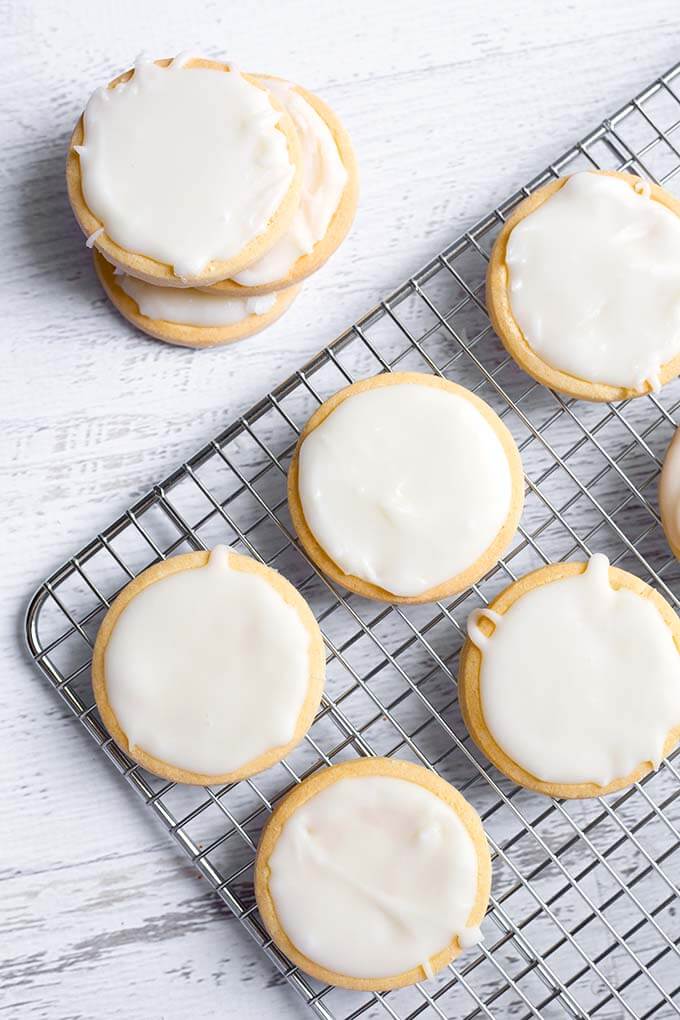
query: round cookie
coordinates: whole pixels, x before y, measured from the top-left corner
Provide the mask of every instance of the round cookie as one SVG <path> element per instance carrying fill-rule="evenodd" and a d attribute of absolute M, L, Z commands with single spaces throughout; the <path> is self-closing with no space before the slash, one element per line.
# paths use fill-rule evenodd
<path fill-rule="evenodd" d="M 641 317 L 649 328 L 649 313 L 661 315 L 676 289 L 671 270 L 680 249 L 680 219 L 677 224 L 651 207 L 637 206 L 626 192 L 603 191 L 600 181 L 615 179 L 637 196 L 637 201 L 649 201 L 680 217 L 680 201 L 659 186 L 625 172 L 590 171 L 551 181 L 522 202 L 506 222 L 493 247 L 487 273 L 486 291 L 488 311 L 494 330 L 513 359 L 536 381 L 571 396 L 592 401 L 616 401 L 638 396 L 657 389 L 680 373 L 680 340 L 673 331 L 666 355 L 660 351 L 657 361 L 650 356 L 638 379 L 631 376 L 634 360 L 650 352 L 640 351 L 636 341 L 639 336 L 657 338 L 662 331 L 637 326 Z M 570 201 L 576 204 L 572 213 L 561 212 L 565 232 L 554 250 L 563 261 L 549 278 L 550 250 L 541 240 L 540 229 L 545 230 L 544 206 L 569 184 Z M 617 259 L 610 246 L 615 235 L 610 229 L 605 242 L 603 224 L 625 208 L 627 219 L 616 243 L 627 246 Z M 609 374 L 609 379 L 582 378 L 572 365 L 588 358 L 600 363 L 599 375 Z M 533 344 L 551 348 L 555 364 L 532 347 L 517 319 L 518 310 L 537 335 Z M 508 260 L 512 234 L 521 224 L 523 233 L 514 235 L 512 255 L 519 275 L 514 308 L 511 296 L 512 271 Z M 530 317 L 531 300 L 539 291 L 522 278 L 532 271 L 546 292 Z M 596 188 L 602 206 L 587 217 L 583 206 Z M 609 344 L 599 317 L 613 316 L 611 330 L 619 347 Z M 572 273 L 584 277 L 572 295 L 564 266 Z M 660 251 L 658 272 L 650 265 L 645 247 Z M 589 287 L 592 306 L 582 312 L 579 305 Z M 616 367 L 606 367 L 606 360 L 614 349 L 620 360 Z M 527 219 L 540 210 L 543 220 L 533 219 L 530 232 Z M 624 334 L 629 348 L 622 354 Z M 663 288 L 656 297 L 649 288 Z M 604 283 L 610 288 L 602 298 Z M 604 340 L 596 331 L 603 328 Z M 617 299 L 622 308 L 613 307 Z M 576 213 L 584 219 L 576 222 Z"/>
<path fill-rule="evenodd" d="M 447 598 L 469 587 L 494 566 L 510 544 L 521 516 L 524 488 L 521 458 L 513 437 L 495 413 L 483 400 L 455 383 L 422 372 L 386 373 L 348 386 L 326 401 L 312 416 L 301 433 L 288 473 L 288 500 L 292 521 L 305 552 L 327 576 L 351 591 L 368 598 L 395 603 L 423 603 Z"/>
<path fill-rule="evenodd" d="M 98 632 L 93 653 L 92 680 L 96 704 L 106 729 L 127 755 L 150 772 L 170 781 L 198 785 L 224 784 L 246 778 L 280 761 L 303 739 L 318 709 L 324 685 L 325 659 L 322 636 L 310 608 L 293 586 L 274 570 L 218 545 L 211 553 L 200 551 L 176 556 L 151 566 L 126 586 L 106 614 Z"/>
<path fill-rule="evenodd" d="M 148 72 L 149 67 L 163 68 L 165 74 L 190 74 L 193 68 L 200 72 L 208 70 L 223 74 L 234 74 L 268 97 L 268 105 L 279 115 L 275 127 L 282 135 L 288 156 L 289 180 L 278 188 L 271 186 L 267 216 L 264 211 L 262 196 L 251 196 L 252 201 L 259 203 L 257 223 L 265 216 L 262 228 L 251 234 L 252 224 L 244 234 L 243 210 L 239 214 L 239 223 L 244 243 L 226 257 L 209 257 L 204 265 L 189 263 L 179 273 L 176 261 L 170 262 L 117 243 L 107 232 L 101 220 L 88 206 L 84 194 L 82 158 L 88 151 L 85 125 L 86 111 L 76 125 L 69 147 L 66 174 L 69 199 L 79 225 L 91 243 L 111 262 L 130 274 L 151 283 L 177 287 L 206 285 L 224 279 L 260 258 L 288 229 L 298 206 L 302 176 L 301 147 L 292 120 L 275 98 L 252 77 L 238 74 L 226 63 L 194 57 L 177 57 L 153 61 L 139 61 L 135 67 L 118 76 L 104 89 L 97 90 L 90 102 L 106 97 L 107 92 L 127 82 L 135 75 Z M 205 232 L 210 222 L 214 231 L 221 220 L 216 211 L 190 209 L 186 199 L 188 193 L 206 203 L 210 185 L 203 182 L 199 189 L 185 182 L 182 205 L 193 214 L 192 223 Z M 182 173 L 190 173 L 190 151 L 182 165 Z M 169 143 L 164 136 L 155 147 L 158 153 Z M 170 212 L 165 210 L 155 220 L 171 221 Z M 209 246 L 220 247 L 213 233 Z M 149 181 L 144 182 L 137 172 L 143 188 L 149 189 Z M 275 205 L 273 192 L 277 195 L 286 186 Z M 178 238 L 172 238 L 171 248 L 175 249 Z M 257 142 L 252 138 L 249 143 L 251 151 Z M 203 108 L 214 106 L 203 99 Z M 158 126 L 156 134 L 162 134 L 162 126 Z M 238 130 L 245 131 L 245 120 Z M 254 113 L 253 126 L 258 121 Z M 176 144 L 181 151 L 181 139 Z"/>
<path fill-rule="evenodd" d="M 221 294 L 220 299 L 222 304 L 232 303 L 241 317 L 227 325 L 192 325 L 149 316 L 140 311 L 138 291 L 152 287 L 162 294 L 152 296 L 153 302 L 158 297 L 174 305 L 180 303 L 185 306 L 192 301 L 216 302 L 210 293 L 189 288 L 160 288 L 135 278 L 116 274 L 115 268 L 98 252 L 93 252 L 93 260 L 97 275 L 110 301 L 129 322 L 151 337 L 172 344 L 195 348 L 207 348 L 225 345 L 251 336 L 263 330 L 280 318 L 293 302 L 301 289 L 300 285 L 268 296 L 242 297 Z M 123 287 L 123 280 L 128 280 L 129 294 Z M 232 319 L 231 309 L 226 317 Z"/>
<path fill-rule="evenodd" d="M 290 85 L 277 77 L 256 75 L 257 80 L 269 88 L 277 86 L 276 97 L 285 107 L 285 91 L 288 87 L 308 104 L 330 132 L 346 174 L 344 188 L 324 235 L 316 242 L 308 253 L 300 254 L 283 276 L 267 276 L 266 282 L 254 282 L 266 267 L 271 265 L 279 250 L 284 250 L 289 236 L 296 226 L 296 218 L 305 214 L 298 209 L 289 230 L 276 243 L 263 259 L 249 266 L 239 274 L 241 279 L 226 279 L 214 285 L 217 290 L 237 294 L 262 294 L 293 286 L 317 271 L 337 249 L 347 235 L 355 215 L 359 191 L 357 163 L 349 135 L 332 109 L 317 96 L 298 85 Z M 296 124 L 295 109 L 289 112 L 300 132 L 304 165 L 306 152 L 304 124 Z M 304 204 L 307 190 L 305 166 L 300 202 Z M 309 200 L 314 201 L 313 190 Z"/>
<path fill-rule="evenodd" d="M 680 430 L 676 430 L 665 455 L 659 481 L 659 498 L 661 522 L 669 545 L 675 557 L 680 560 L 680 438 Z"/>
<path fill-rule="evenodd" d="M 326 768 L 294 788 L 277 807 L 262 833 L 255 864 L 255 892 L 260 915 L 275 944 L 301 969 L 321 982 L 364 991 L 382 991 L 403 987 L 433 976 L 466 948 L 481 941 L 479 927 L 488 905 L 491 877 L 489 850 L 479 816 L 460 793 L 433 772 L 411 763 L 385 758 L 364 758 Z"/>
<path fill-rule="evenodd" d="M 462 649 L 459 672 L 459 700 L 464 720 L 475 743 L 499 770 L 521 786 L 556 798 L 589 798 L 611 793 L 631 785 L 656 767 L 680 740 L 680 619 L 658 592 L 630 573 L 608 565 L 607 558 L 598 553 L 587 563 L 558 563 L 536 570 L 510 585 L 485 609 L 474 611 L 468 622 L 468 638 Z"/>

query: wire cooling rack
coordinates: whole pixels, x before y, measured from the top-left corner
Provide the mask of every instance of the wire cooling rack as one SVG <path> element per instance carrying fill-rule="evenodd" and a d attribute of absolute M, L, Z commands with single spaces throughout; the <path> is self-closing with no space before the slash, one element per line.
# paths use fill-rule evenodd
<path fill-rule="evenodd" d="M 34 595 L 27 614 L 27 645 L 41 671 L 102 750 L 299 994 L 324 1020 L 502 1017 L 668 1017 L 680 1015 L 680 755 L 674 753 L 653 773 L 623 793 L 589 801 L 556 801 L 519 789 L 490 766 L 468 738 L 458 710 L 455 671 L 467 616 L 515 578 L 540 565 L 601 552 L 650 582 L 678 607 L 680 570 L 660 530 L 656 499 L 657 476 L 680 402 L 679 381 L 646 398 L 606 406 L 575 402 L 534 383 L 509 360 L 492 332 L 483 303 L 487 255 L 503 222 L 519 201 L 557 174 L 595 167 L 629 169 L 673 189 L 680 167 L 680 63 L 452 244 L 332 344 L 192 457 L 54 573 Z M 370 753 L 396 755 L 434 768 L 463 792 L 481 814 L 492 848 L 494 877 L 484 942 L 427 983 L 384 995 L 323 987 L 297 970 L 272 945 L 260 922 L 252 891 L 252 868 L 259 832 L 277 800 L 300 780 L 330 763 Z M 336 589 L 315 571 L 294 539 L 285 499 L 286 469 L 300 429 L 319 403 L 346 383 L 396 367 L 438 373 L 462 383 L 484 397 L 504 419 L 521 448 L 526 474 L 526 503 L 521 526 L 509 554 L 478 584 L 450 601 L 424 606 L 381 606 Z M 287 760 L 256 778 L 217 789 L 174 786 L 146 773 L 112 744 L 96 712 L 90 686 L 90 657 L 94 635 L 106 609 L 125 584 L 147 566 L 171 554 L 212 546 L 220 540 L 281 570 L 308 599 L 323 629 L 327 650 L 328 690 L 307 739 Z"/>

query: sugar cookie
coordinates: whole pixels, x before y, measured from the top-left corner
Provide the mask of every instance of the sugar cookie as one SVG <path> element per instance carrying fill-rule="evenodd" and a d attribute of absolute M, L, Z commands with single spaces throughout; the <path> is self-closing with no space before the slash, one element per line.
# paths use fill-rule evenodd
<path fill-rule="evenodd" d="M 330 398 L 315 412 L 301 434 L 289 471 L 288 496 L 292 521 L 305 551 L 323 572 L 348 589 L 366 597 L 390 602 L 428 602 L 453 595 L 477 581 L 495 564 L 510 544 L 521 514 L 524 489 L 521 458 L 509 430 L 486 403 L 466 389 L 447 380 L 418 372 L 383 374 L 349 386 Z"/>
<path fill-rule="evenodd" d="M 93 258 L 96 271 L 103 288 L 114 306 L 127 320 L 151 337 L 173 344 L 197 348 L 208 348 L 227 344 L 256 334 L 277 320 L 290 306 L 301 289 L 301 285 L 274 294 L 249 297 L 239 297 L 229 294 L 215 294 L 192 288 L 174 288 L 160 287 L 117 272 L 100 253 L 94 252 Z"/>
<path fill-rule="evenodd" d="M 275 571 L 250 558 L 217 546 L 211 553 L 197 552 L 176 556 L 148 568 L 123 590 L 103 619 L 95 644 L 92 668 L 94 695 L 103 723 L 117 744 L 145 769 L 171 781 L 203 785 L 232 782 L 253 775 L 281 760 L 303 738 L 318 708 L 324 683 L 325 659 L 321 634 L 309 607 L 293 586 Z"/>
<path fill-rule="evenodd" d="M 474 611 L 468 623 L 468 637 L 460 657 L 459 698 L 464 720 L 476 744 L 499 770 L 522 786 L 558 798 L 594 797 L 627 787 L 655 768 L 680 740 L 680 621 L 665 599 L 633 574 L 610 566 L 606 557 L 597 553 L 587 564 L 572 562 L 543 567 L 512 584 L 485 609 Z"/>
<path fill-rule="evenodd" d="M 680 560 L 680 442 L 679 438 L 680 430 L 676 430 L 665 455 L 659 482 L 659 498 L 661 522 L 669 545 L 676 558 Z"/>
<path fill-rule="evenodd" d="M 546 385 L 572 396 L 594 401 L 614 401 L 649 393 L 680 373 L 680 202 L 660 187 L 626 173 L 593 170 L 550 182 L 525 200 L 511 216 L 494 244 L 487 276 L 487 304 L 493 327 L 509 353 L 529 375 Z"/>
<path fill-rule="evenodd" d="M 233 278 L 215 285 L 216 289 L 242 294 L 258 294 L 289 287 L 311 275 L 331 256 L 345 238 L 355 214 L 358 197 L 358 172 L 355 157 L 349 136 L 333 111 L 319 98 L 301 87 L 274 77 L 257 75 L 257 80 L 270 89 L 292 118 L 301 141 L 303 169 L 303 179 L 299 207 L 288 230 L 261 259 L 245 268 Z"/>
<path fill-rule="evenodd" d="M 83 231 L 110 261 L 147 282 L 172 286 L 205 285 L 225 278 L 261 257 L 288 229 L 299 202 L 302 173 L 301 147 L 293 122 L 274 97 L 255 80 L 218 61 L 181 57 L 157 62 L 141 58 L 133 68 L 93 94 L 72 136 L 67 163 L 67 183 L 72 208 Z"/>
<path fill-rule="evenodd" d="M 399 988 L 433 976 L 466 948 L 482 940 L 479 926 L 486 911 L 490 890 L 491 868 L 489 850 L 479 816 L 461 794 L 433 772 L 407 762 L 381 758 L 365 758 L 333 766 L 305 780 L 282 801 L 264 829 L 258 849 L 255 870 L 255 890 L 259 912 L 274 942 L 298 967 L 322 982 L 366 991 Z"/>

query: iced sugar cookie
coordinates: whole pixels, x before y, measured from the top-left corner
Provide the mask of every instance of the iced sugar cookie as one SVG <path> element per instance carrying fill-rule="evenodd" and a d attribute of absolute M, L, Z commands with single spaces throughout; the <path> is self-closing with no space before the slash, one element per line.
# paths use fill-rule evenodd
<path fill-rule="evenodd" d="M 291 120 L 272 94 L 253 79 L 220 62 L 180 56 L 172 60 L 138 60 L 135 67 L 92 95 L 72 137 L 67 164 L 67 182 L 71 205 L 82 230 L 109 260 L 140 279 L 172 286 L 205 285 L 225 278 L 261 257 L 289 227 L 298 204 L 302 171 L 300 144 Z"/>
<path fill-rule="evenodd" d="M 188 288 L 159 287 L 117 271 L 101 254 L 94 252 L 94 263 L 97 274 L 108 297 L 120 313 L 135 326 L 150 336 L 169 343 L 197 348 L 220 346 L 258 333 L 277 320 L 289 307 L 301 289 L 300 285 L 268 295 L 240 296 Z"/>
<path fill-rule="evenodd" d="M 677 429 L 665 455 L 659 483 L 659 497 L 661 521 L 669 545 L 676 558 L 680 559 L 680 441 L 678 437 L 680 433 Z"/>
<path fill-rule="evenodd" d="M 355 214 L 358 196 L 358 174 L 356 162 L 349 136 L 332 110 L 316 96 L 297 85 L 270 76 L 258 76 L 258 80 L 273 93 L 292 119 L 301 142 L 303 174 L 299 206 L 287 231 L 264 256 L 233 277 L 216 285 L 220 290 L 238 293 L 260 293 L 291 286 L 312 274 L 330 257 L 346 236 Z"/>
<path fill-rule="evenodd" d="M 680 740 L 680 620 L 663 598 L 640 579 L 618 568 L 610 567 L 606 557 L 597 553 L 587 564 L 575 562 L 544 567 L 513 583 L 485 609 L 474 611 L 468 622 L 468 637 L 460 657 L 459 696 L 463 717 L 474 740 L 495 766 L 520 785 L 555 797 L 578 798 L 599 796 L 628 786 L 656 767 Z"/>
<path fill-rule="evenodd" d="M 104 724 L 119 747 L 147 770 L 172 781 L 203 785 L 236 781 L 262 771 L 283 758 L 303 738 L 318 708 L 324 681 L 325 661 L 321 634 L 307 603 L 281 575 L 256 561 L 218 546 L 211 553 L 197 552 L 176 556 L 148 568 L 124 589 L 105 616 L 96 639 L 92 669 L 94 694 Z"/>
<path fill-rule="evenodd" d="M 387 990 L 430 978 L 463 950 L 481 940 L 480 926 L 489 900 L 491 867 L 487 842 L 477 813 L 455 789 L 431 771 L 406 762 L 380 758 L 368 758 L 336 765 L 304 781 L 281 802 L 264 829 L 256 857 L 255 888 L 259 912 L 274 942 L 298 967 L 322 982 L 362 990 Z"/>
<path fill-rule="evenodd" d="M 351 385 L 322 404 L 302 431 L 289 471 L 288 496 L 292 520 L 305 552 L 330 578 L 365 597 L 394 602 L 428 602 L 457 593 L 478 580 L 498 561 L 515 534 L 523 503 L 523 475 L 520 455 L 509 431 L 488 405 L 463 387 L 431 375 L 409 372 L 385 374 Z"/>
<path fill-rule="evenodd" d="M 621 400 L 657 389 L 680 372 L 680 202 L 662 188 L 629 174 L 604 171 L 579 173 L 550 183 L 525 200 L 508 220 L 494 246 L 487 274 L 487 303 L 492 324 L 507 350 L 522 368 L 540 382 L 569 395 L 595 401 Z"/>

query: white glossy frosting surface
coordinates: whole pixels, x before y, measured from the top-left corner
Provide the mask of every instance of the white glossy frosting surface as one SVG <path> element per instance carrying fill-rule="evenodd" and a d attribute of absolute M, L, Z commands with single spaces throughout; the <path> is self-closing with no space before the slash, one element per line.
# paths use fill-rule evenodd
<path fill-rule="evenodd" d="M 261 315 L 270 310 L 276 302 L 276 294 L 270 294 L 251 297 L 239 297 L 218 292 L 210 293 L 193 288 L 159 287 L 125 274 L 117 277 L 118 286 L 135 301 L 140 314 L 152 319 L 193 326 L 216 327 L 233 325 L 252 315 Z"/>
<path fill-rule="evenodd" d="M 508 517 L 512 496 L 512 477 L 506 454 L 494 429 L 471 402 L 458 394 L 416 383 L 399 383 L 365 391 L 347 398 L 302 442 L 299 460 L 299 495 L 307 524 L 327 555 L 345 571 L 397 595 L 416 596 L 446 581 L 472 565 L 492 543 Z"/>
<path fill-rule="evenodd" d="M 345 777 L 324 788 L 294 812 L 285 824 L 269 860 L 269 888 L 279 922 L 296 948 L 317 964 L 345 976 L 364 978 L 392 977 L 420 965 L 428 972 L 429 960 L 459 935 L 467 947 L 482 939 L 478 928 L 466 928 L 476 896 L 478 866 L 475 844 L 452 807 L 421 786 L 397 777 Z"/>
<path fill-rule="evenodd" d="M 309 685 L 309 636 L 298 614 L 262 576 L 230 568 L 227 548 L 218 545 L 205 566 L 174 573 L 150 585 L 132 599 L 120 615 L 110 637 L 105 654 L 106 689 L 111 708 L 131 744 L 177 768 L 212 776 L 232 771 L 292 739 Z"/>
<path fill-rule="evenodd" d="M 637 189 L 620 179 L 587 172 L 573 175 L 562 188 L 513 228 L 508 241 L 506 259 L 509 270 L 510 300 L 513 314 L 531 348 L 550 366 L 590 382 L 637 389 L 647 382 L 658 389 L 660 367 L 680 353 L 680 218 L 652 197 L 644 186 Z"/>
<path fill-rule="evenodd" d="M 680 550 L 680 431 L 676 431 L 665 455 L 660 479 L 659 492 L 660 507 L 663 524 L 669 540 L 675 549 Z"/>
<path fill-rule="evenodd" d="M 262 258 L 233 277 L 237 282 L 247 287 L 275 282 L 286 277 L 298 258 L 311 252 L 317 242 L 323 239 L 340 201 L 347 179 L 347 173 L 332 133 L 325 121 L 290 83 L 268 79 L 263 82 L 274 94 L 290 115 L 294 123 L 301 142 L 303 162 L 303 179 L 300 204 L 288 231 Z"/>
<path fill-rule="evenodd" d="M 178 276 L 199 275 L 211 260 L 228 260 L 266 230 L 289 187 L 294 173 L 286 136 L 276 127 L 280 114 L 272 106 L 267 92 L 250 83 L 237 72 L 186 67 L 182 58 L 163 68 L 146 59 L 138 60 L 132 78 L 114 89 L 100 88 L 91 97 L 84 112 L 84 144 L 79 149 L 83 195 L 90 210 L 102 222 L 109 237 L 124 248 L 173 266 Z"/>
<path fill-rule="evenodd" d="M 524 769 L 542 781 L 569 784 L 594 783 L 602 786 L 627 775 L 644 762 L 660 763 L 667 734 L 680 723 L 680 658 L 671 631 L 652 602 L 625 588 L 614 590 L 610 584 L 607 557 L 597 554 L 591 558 L 586 571 L 527 591 L 502 616 L 485 609 L 471 614 L 467 634 L 483 653 L 480 675 L 482 709 L 486 725 L 499 746 Z M 479 617 L 487 615 L 496 626 L 488 639 L 478 628 Z"/>

